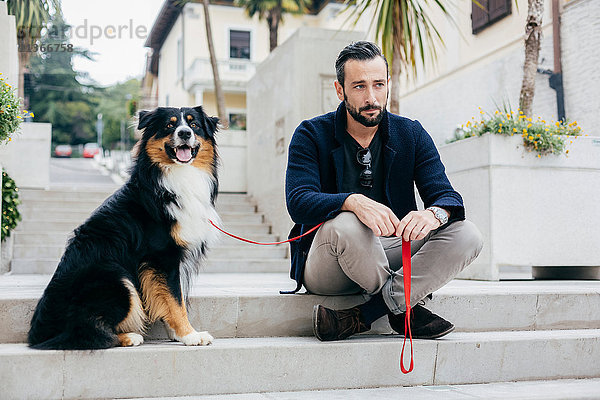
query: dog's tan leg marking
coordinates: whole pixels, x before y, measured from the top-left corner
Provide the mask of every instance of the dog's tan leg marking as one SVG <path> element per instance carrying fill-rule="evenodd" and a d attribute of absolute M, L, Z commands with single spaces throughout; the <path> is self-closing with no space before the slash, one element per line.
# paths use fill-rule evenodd
<path fill-rule="evenodd" d="M 136 346 L 142 344 L 144 340 L 142 336 L 136 333 L 121 333 L 117 335 L 121 346 L 125 347 Z"/>
<path fill-rule="evenodd" d="M 184 303 L 176 300 L 171 293 L 163 276 L 156 274 L 153 270 L 149 269 L 143 271 L 140 275 L 144 304 L 151 323 L 161 318 L 165 323 L 170 337 L 187 345 L 207 345 L 211 343 L 214 338 L 206 332 L 198 332 L 193 328 L 189 322 L 186 308 Z"/>
<path fill-rule="evenodd" d="M 186 247 L 188 243 L 184 240 L 182 238 L 180 234 L 181 227 L 179 223 L 177 221 L 173 226 L 171 230 L 171 236 L 178 246 L 185 247 Z"/>
<path fill-rule="evenodd" d="M 132 282 L 125 278 L 121 280 L 130 293 L 130 307 L 129 312 L 125 319 L 117 325 L 116 330 L 119 333 L 134 333 L 143 334 L 146 330 L 146 315 L 143 308 L 142 302 L 137 291 Z"/>

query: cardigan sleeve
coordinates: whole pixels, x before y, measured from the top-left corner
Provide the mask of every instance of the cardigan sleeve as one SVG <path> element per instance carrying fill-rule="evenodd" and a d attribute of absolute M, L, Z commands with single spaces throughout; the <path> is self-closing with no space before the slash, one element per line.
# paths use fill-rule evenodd
<path fill-rule="evenodd" d="M 332 218 L 341 212 L 341 208 L 345 200 L 351 193 L 326 193 L 322 192 L 319 161 L 324 156 L 320 156 L 318 146 L 313 137 L 315 128 L 309 121 L 304 121 L 295 131 L 290 142 L 286 175 L 286 203 L 290 216 L 295 223 L 304 224 L 316 224 Z"/>
<path fill-rule="evenodd" d="M 439 154 L 432 139 L 422 126 L 417 122 L 417 131 L 415 139 L 415 184 L 424 203 L 425 207 L 436 206 L 446 209 L 450 212 L 450 221 L 462 220 L 465 219 L 465 212 L 462 198 L 459 193 L 454 190 L 445 173 L 445 168 L 441 161 Z"/>

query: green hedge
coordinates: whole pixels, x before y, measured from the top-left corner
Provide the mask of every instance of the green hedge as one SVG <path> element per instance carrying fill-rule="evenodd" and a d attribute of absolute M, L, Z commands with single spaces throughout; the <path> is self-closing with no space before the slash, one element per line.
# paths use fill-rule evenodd
<path fill-rule="evenodd" d="M 10 232 L 16 227 L 21 218 L 20 214 L 17 207 L 20 203 L 18 196 L 18 188 L 12 178 L 3 170 L 2 173 L 2 198 L 1 233 L 1 239 L 3 242 L 5 238 L 10 236 Z"/>

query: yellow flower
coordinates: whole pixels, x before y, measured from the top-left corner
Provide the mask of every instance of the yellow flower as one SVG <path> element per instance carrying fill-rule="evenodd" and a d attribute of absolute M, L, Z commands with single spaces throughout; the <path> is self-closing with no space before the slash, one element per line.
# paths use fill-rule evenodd
<path fill-rule="evenodd" d="M 532 120 L 532 118 L 530 117 L 526 119 L 528 120 L 527 121 L 531 122 Z"/>
<path fill-rule="evenodd" d="M 515 128 L 513 128 L 513 132 L 517 132 L 517 129 Z"/>
<path fill-rule="evenodd" d="M 501 129 L 498 129 L 499 134 L 501 131 Z"/>
<path fill-rule="evenodd" d="M 501 123 L 498 125 L 501 127 L 504 125 Z"/>
<path fill-rule="evenodd" d="M 17 116 L 17 118 L 22 119 L 22 117 L 21 116 Z"/>
<path fill-rule="evenodd" d="M 533 136 L 529 136 L 528 138 L 530 141 L 533 140 Z"/>
<path fill-rule="evenodd" d="M 527 129 L 524 128 L 523 131 L 523 133 L 527 133 Z"/>
<path fill-rule="evenodd" d="M 554 124 L 558 127 L 560 126 L 560 122 L 558 121 Z"/>
<path fill-rule="evenodd" d="M 549 131 L 549 128 L 545 128 L 545 131 Z"/>
<path fill-rule="evenodd" d="M 527 126 L 527 128 L 530 128 L 532 125 L 530 122 Z"/>
<path fill-rule="evenodd" d="M 570 153 L 569 152 L 569 150 L 566 150 L 566 154 Z"/>
<path fill-rule="evenodd" d="M 495 112 L 495 115 L 499 114 L 499 112 L 497 109 Z"/>
<path fill-rule="evenodd" d="M 34 113 L 32 111 L 30 114 L 31 117 L 35 117 Z"/>
<path fill-rule="evenodd" d="M 542 155 L 538 154 L 538 158 L 541 158 L 541 156 Z"/>
<path fill-rule="evenodd" d="M 519 114 L 523 114 L 524 113 L 520 110 L 519 109 Z"/>

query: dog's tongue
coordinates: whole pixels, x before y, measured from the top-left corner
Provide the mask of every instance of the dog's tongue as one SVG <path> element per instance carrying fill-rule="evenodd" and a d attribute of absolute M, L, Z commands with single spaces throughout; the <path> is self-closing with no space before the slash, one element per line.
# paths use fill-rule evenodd
<path fill-rule="evenodd" d="M 192 148 L 185 146 L 181 146 L 183 147 L 178 147 L 176 150 L 176 155 L 177 159 L 181 162 L 187 162 L 192 158 L 191 149 Z"/>

